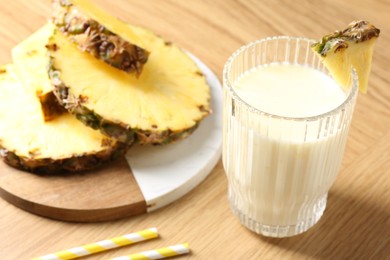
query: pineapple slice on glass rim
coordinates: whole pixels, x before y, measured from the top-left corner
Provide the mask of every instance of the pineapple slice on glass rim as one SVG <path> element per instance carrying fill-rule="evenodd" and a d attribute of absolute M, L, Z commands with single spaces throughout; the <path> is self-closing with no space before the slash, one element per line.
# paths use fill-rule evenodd
<path fill-rule="evenodd" d="M 136 142 L 142 144 L 165 144 L 186 137 L 194 131 L 202 119 L 210 113 L 210 89 L 203 74 L 189 56 L 176 46 L 167 42 L 146 29 L 128 25 L 139 37 L 141 45 L 152 51 L 140 77 L 136 79 L 97 60 L 87 53 L 77 51 L 77 47 L 64 36 L 62 32 L 58 31 L 50 38 L 48 46 L 51 60 L 49 72 L 54 88 L 55 94 L 61 103 L 73 114 L 87 125 L 95 129 L 99 129 L 105 134 L 122 142 L 129 143 Z"/>
<path fill-rule="evenodd" d="M 131 74 L 135 74 L 137 77 L 141 74 L 143 66 L 148 61 L 149 52 L 141 46 L 134 44 L 133 40 L 137 41 L 137 37 L 131 29 L 123 22 L 105 11 L 94 4 L 89 0 L 53 0 L 53 10 L 52 21 L 69 39 L 77 44 L 80 50 L 90 53 L 96 58 L 101 60 L 116 68 Z"/>
<path fill-rule="evenodd" d="M 3 66 L 0 72 L 0 155 L 7 164 L 13 167 L 30 172 L 45 173 L 73 172 L 93 169 L 107 162 L 123 156 L 127 150 L 127 146 L 103 135 L 99 132 L 87 127 L 68 113 L 63 114 L 49 122 L 45 122 L 41 110 L 41 106 L 34 89 L 24 85 L 15 73 L 13 65 Z M 41 78 L 42 82 L 49 80 L 47 74 L 45 78 Z"/>
<path fill-rule="evenodd" d="M 41 104 L 43 116 L 46 122 L 52 120 L 63 113 L 68 112 L 58 102 L 53 93 L 53 89 L 50 80 L 43 80 L 41 79 L 47 77 L 47 69 L 49 65 L 49 60 L 47 56 L 47 50 L 45 46 L 47 43 L 49 38 L 53 33 L 55 26 L 51 23 L 47 23 L 47 24 L 34 33 L 26 39 L 13 48 L 11 52 L 14 66 L 14 70 L 18 77 L 23 83 L 26 86 L 35 89 L 37 97 L 38 97 Z"/>
<path fill-rule="evenodd" d="M 360 92 L 367 93 L 368 78 L 370 73 L 373 53 L 375 43 L 381 31 L 367 21 L 354 21 L 345 29 L 341 31 L 337 31 L 331 34 L 324 36 L 320 41 L 313 44 L 312 49 L 319 57 L 332 76 L 342 87 L 349 86 L 351 81 L 351 69 L 354 68 L 358 76 L 359 82 L 359 88 Z"/>

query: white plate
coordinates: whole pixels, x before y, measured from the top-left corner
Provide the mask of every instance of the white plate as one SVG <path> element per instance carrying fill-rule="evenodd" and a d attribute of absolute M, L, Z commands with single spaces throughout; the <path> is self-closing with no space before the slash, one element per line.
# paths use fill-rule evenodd
<path fill-rule="evenodd" d="M 193 134 L 181 141 L 163 146 L 138 146 L 131 148 L 126 157 L 138 184 L 143 194 L 148 207 L 148 212 L 158 209 L 180 198 L 190 191 L 206 178 L 215 166 L 221 156 L 222 142 L 222 88 L 221 84 L 216 76 L 206 65 L 193 55 L 189 54 L 204 74 L 211 89 L 211 107 L 213 112 L 205 119 L 200 124 Z"/>

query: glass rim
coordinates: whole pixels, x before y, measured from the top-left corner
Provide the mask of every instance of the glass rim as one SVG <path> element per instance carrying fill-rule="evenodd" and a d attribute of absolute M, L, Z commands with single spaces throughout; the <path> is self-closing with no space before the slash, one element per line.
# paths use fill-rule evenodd
<path fill-rule="evenodd" d="M 227 88 L 231 95 L 234 100 L 246 106 L 250 112 L 261 115 L 277 119 L 285 120 L 304 121 L 314 121 L 325 117 L 330 116 L 337 114 L 347 106 L 353 99 L 357 94 L 359 85 L 358 78 L 357 74 L 354 68 L 351 69 L 352 79 L 352 87 L 350 92 L 343 102 L 338 106 L 326 112 L 317 115 L 304 117 L 293 117 L 276 115 L 271 113 L 266 112 L 256 108 L 245 101 L 235 92 L 232 82 L 230 82 L 228 73 L 230 72 L 231 65 L 236 57 L 246 50 L 253 46 L 267 41 L 274 40 L 288 39 L 289 40 L 300 40 L 305 41 L 309 44 L 315 42 L 315 40 L 308 38 L 304 37 L 284 36 L 272 36 L 270 37 L 262 38 L 248 43 L 248 44 L 242 46 L 238 49 L 229 57 L 224 66 L 223 73 L 223 88 Z"/>

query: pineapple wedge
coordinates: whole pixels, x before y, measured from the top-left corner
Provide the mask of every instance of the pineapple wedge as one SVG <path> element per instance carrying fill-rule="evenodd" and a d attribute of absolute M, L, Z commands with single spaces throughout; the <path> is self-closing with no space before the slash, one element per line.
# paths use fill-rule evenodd
<path fill-rule="evenodd" d="M 312 45 L 312 48 L 318 55 L 332 76 L 341 86 L 345 87 L 350 86 L 351 80 L 351 71 L 352 67 L 355 69 L 359 79 L 359 90 L 365 94 L 367 91 L 368 79 L 371 68 L 372 56 L 375 42 L 379 36 L 380 31 L 367 21 L 353 21 L 344 31 L 336 31 L 335 33 L 324 36 L 321 41 L 317 42 Z"/>
<path fill-rule="evenodd" d="M 128 25 L 139 37 L 141 44 L 152 51 L 140 77 L 136 79 L 127 74 L 115 69 L 83 52 L 78 52 L 77 47 L 58 31 L 50 38 L 48 47 L 51 58 L 50 76 L 54 87 L 54 92 L 61 103 L 87 125 L 95 129 L 100 129 L 103 133 L 120 141 L 128 143 L 137 142 L 141 144 L 164 144 L 188 136 L 198 125 L 201 120 L 210 113 L 210 90 L 203 75 L 195 64 L 184 52 L 174 45 L 165 41 L 148 30 Z"/>
<path fill-rule="evenodd" d="M 124 154 L 127 147 L 124 145 L 104 136 L 99 132 L 87 127 L 68 113 L 64 114 L 49 122 L 44 122 L 39 101 L 34 90 L 23 85 L 15 73 L 13 65 L 9 65 L 0 71 L 0 154 L 6 163 L 16 168 L 33 172 L 46 173 L 52 173 L 87 170 L 95 168 L 103 163 L 114 159 Z M 49 80 L 47 75 L 44 77 L 32 74 L 31 77 L 36 77 L 35 81 L 41 79 L 43 84 Z"/>
<path fill-rule="evenodd" d="M 49 60 L 46 54 L 47 50 L 45 46 L 47 43 L 49 38 L 53 33 L 55 27 L 52 23 L 48 23 L 25 40 L 20 43 L 12 49 L 12 57 L 14 64 L 15 72 L 24 85 L 32 88 L 36 90 L 36 94 L 40 101 L 42 109 L 42 111 L 45 121 L 49 121 L 67 111 L 58 102 L 52 91 L 52 86 L 50 80 L 42 81 L 42 78 L 47 78 L 47 69 L 49 65 Z"/>
<path fill-rule="evenodd" d="M 132 30 L 123 22 L 112 16 L 92 3 L 88 0 L 53 0 L 53 21 L 56 26 L 69 37 L 69 39 L 78 44 L 80 49 L 91 54 L 95 57 L 118 69 L 125 71 L 129 73 L 134 73 L 138 76 L 141 74 L 143 66 L 147 61 L 149 53 L 141 47 L 134 44 L 133 41 L 138 39 Z"/>

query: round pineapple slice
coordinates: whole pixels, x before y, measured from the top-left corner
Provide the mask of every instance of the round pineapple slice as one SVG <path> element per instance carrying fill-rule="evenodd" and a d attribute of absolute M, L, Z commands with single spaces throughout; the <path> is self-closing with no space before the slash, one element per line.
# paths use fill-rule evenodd
<path fill-rule="evenodd" d="M 51 66 L 49 74 L 52 79 L 55 94 L 62 104 L 82 121 L 93 128 L 99 129 L 105 134 L 123 142 L 131 142 L 135 141 L 142 144 L 164 144 L 187 136 L 197 127 L 199 122 L 210 113 L 210 90 L 203 75 L 195 64 L 184 52 L 174 45 L 165 41 L 148 30 L 128 25 L 129 27 L 139 35 L 140 43 L 152 51 L 140 77 L 136 79 L 121 71 L 115 69 L 85 53 L 77 51 L 77 47 L 66 38 L 62 33 L 57 31 L 49 41 L 48 47 L 51 58 Z"/>
<path fill-rule="evenodd" d="M 12 57 L 14 64 L 14 70 L 19 79 L 23 82 L 24 85 L 34 89 L 42 107 L 42 111 L 45 121 L 49 121 L 52 120 L 61 114 L 67 112 L 58 102 L 54 95 L 52 86 L 47 74 L 47 68 L 49 64 L 49 60 L 47 56 L 47 50 L 45 46 L 47 43 L 49 38 L 53 33 L 55 26 L 51 23 L 47 23 L 47 24 L 34 33 L 26 39 L 24 40 L 12 49 Z M 47 78 L 47 80 L 42 80 L 43 78 Z"/>
<path fill-rule="evenodd" d="M 118 69 L 125 71 L 129 73 L 135 73 L 138 77 L 142 71 L 143 66 L 147 61 L 149 53 L 141 47 L 134 44 L 133 41 L 138 39 L 131 29 L 127 27 L 125 23 L 112 16 L 88 0 L 53 0 L 53 23 L 73 41 L 78 45 L 80 50 L 90 53 L 95 57 Z"/>
<path fill-rule="evenodd" d="M 334 79 L 343 87 L 349 86 L 351 81 L 351 71 L 352 67 L 355 69 L 359 79 L 359 90 L 365 94 L 367 91 L 368 79 L 371 68 L 372 56 L 375 42 L 381 31 L 367 21 L 353 21 L 344 31 L 337 31 L 331 34 L 324 36 L 320 41 L 313 44 L 312 48 L 318 55 Z"/>
<path fill-rule="evenodd" d="M 64 114 L 49 122 L 45 122 L 41 111 L 41 107 L 34 90 L 24 87 L 14 73 L 12 64 L 0 70 L 0 154 L 6 163 L 16 168 L 33 172 L 46 173 L 55 173 L 59 172 L 88 170 L 99 166 L 124 154 L 126 150 L 126 146 L 111 139 L 106 137 L 99 132 L 87 127 L 68 113 Z"/>

